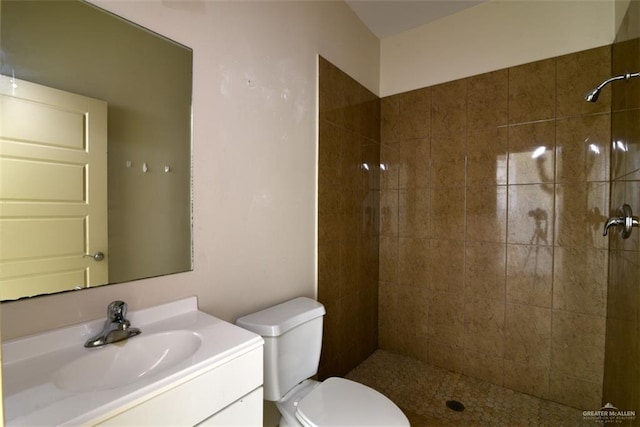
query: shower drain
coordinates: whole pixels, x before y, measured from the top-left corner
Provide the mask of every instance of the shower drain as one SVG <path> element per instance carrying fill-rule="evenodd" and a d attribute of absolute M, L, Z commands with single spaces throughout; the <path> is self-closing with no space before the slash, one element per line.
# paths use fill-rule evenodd
<path fill-rule="evenodd" d="M 446 402 L 446 406 L 450 409 L 454 411 L 460 412 L 464 410 L 465 408 L 464 404 L 456 400 L 450 400 Z"/>

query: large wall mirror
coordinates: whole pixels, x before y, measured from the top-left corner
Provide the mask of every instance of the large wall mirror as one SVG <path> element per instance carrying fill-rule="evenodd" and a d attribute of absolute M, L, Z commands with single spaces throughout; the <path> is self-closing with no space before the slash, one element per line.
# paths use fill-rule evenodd
<path fill-rule="evenodd" d="M 192 50 L 83 1 L 69 0 L 0 0 L 0 297 L 3 301 L 187 271 L 192 269 L 191 111 L 192 79 Z"/>

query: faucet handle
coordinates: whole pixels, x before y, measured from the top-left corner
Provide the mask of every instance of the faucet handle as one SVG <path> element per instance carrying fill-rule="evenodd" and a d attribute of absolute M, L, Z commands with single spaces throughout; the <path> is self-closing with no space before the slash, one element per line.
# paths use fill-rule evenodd
<path fill-rule="evenodd" d="M 107 314 L 107 318 L 112 322 L 124 322 L 126 319 L 127 305 L 125 302 L 117 300 L 112 302 L 108 305 Z"/>
<path fill-rule="evenodd" d="M 627 239 L 631 234 L 633 227 L 640 227 L 640 220 L 637 216 L 633 216 L 631 208 L 628 204 L 624 204 L 619 208 L 620 217 L 615 217 L 609 218 L 606 222 L 604 227 L 603 236 L 607 236 L 608 230 L 611 226 L 622 226 L 623 228 L 621 235 L 623 239 Z"/>

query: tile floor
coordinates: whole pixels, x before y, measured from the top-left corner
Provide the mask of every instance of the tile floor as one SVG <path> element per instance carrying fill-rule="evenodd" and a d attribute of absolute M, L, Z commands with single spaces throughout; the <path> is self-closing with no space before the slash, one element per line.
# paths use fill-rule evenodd
<path fill-rule="evenodd" d="M 405 413 L 409 419 L 412 427 L 466 426 L 547 426 L 552 427 L 602 425 L 591 421 L 584 420 L 580 410 L 542 399 L 429 365 L 413 359 L 397 355 L 378 349 L 374 354 L 349 373 L 346 377 L 372 387 L 392 399 Z M 447 408 L 446 403 L 449 400 L 456 400 L 464 404 L 465 408 L 461 413 Z"/>

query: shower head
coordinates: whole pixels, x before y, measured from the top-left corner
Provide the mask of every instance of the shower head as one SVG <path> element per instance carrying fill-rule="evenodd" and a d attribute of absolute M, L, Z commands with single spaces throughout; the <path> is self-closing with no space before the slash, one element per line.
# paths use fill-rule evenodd
<path fill-rule="evenodd" d="M 584 98 L 587 102 L 591 102 L 595 103 L 597 100 L 599 96 L 601 89 L 599 88 L 595 88 L 587 93 Z"/>
<path fill-rule="evenodd" d="M 590 91 L 585 95 L 584 99 L 588 102 L 596 102 L 603 87 L 612 82 L 618 80 L 627 80 L 634 77 L 640 77 L 640 71 L 635 73 L 628 73 L 610 78 L 606 80 L 594 89 Z"/>

